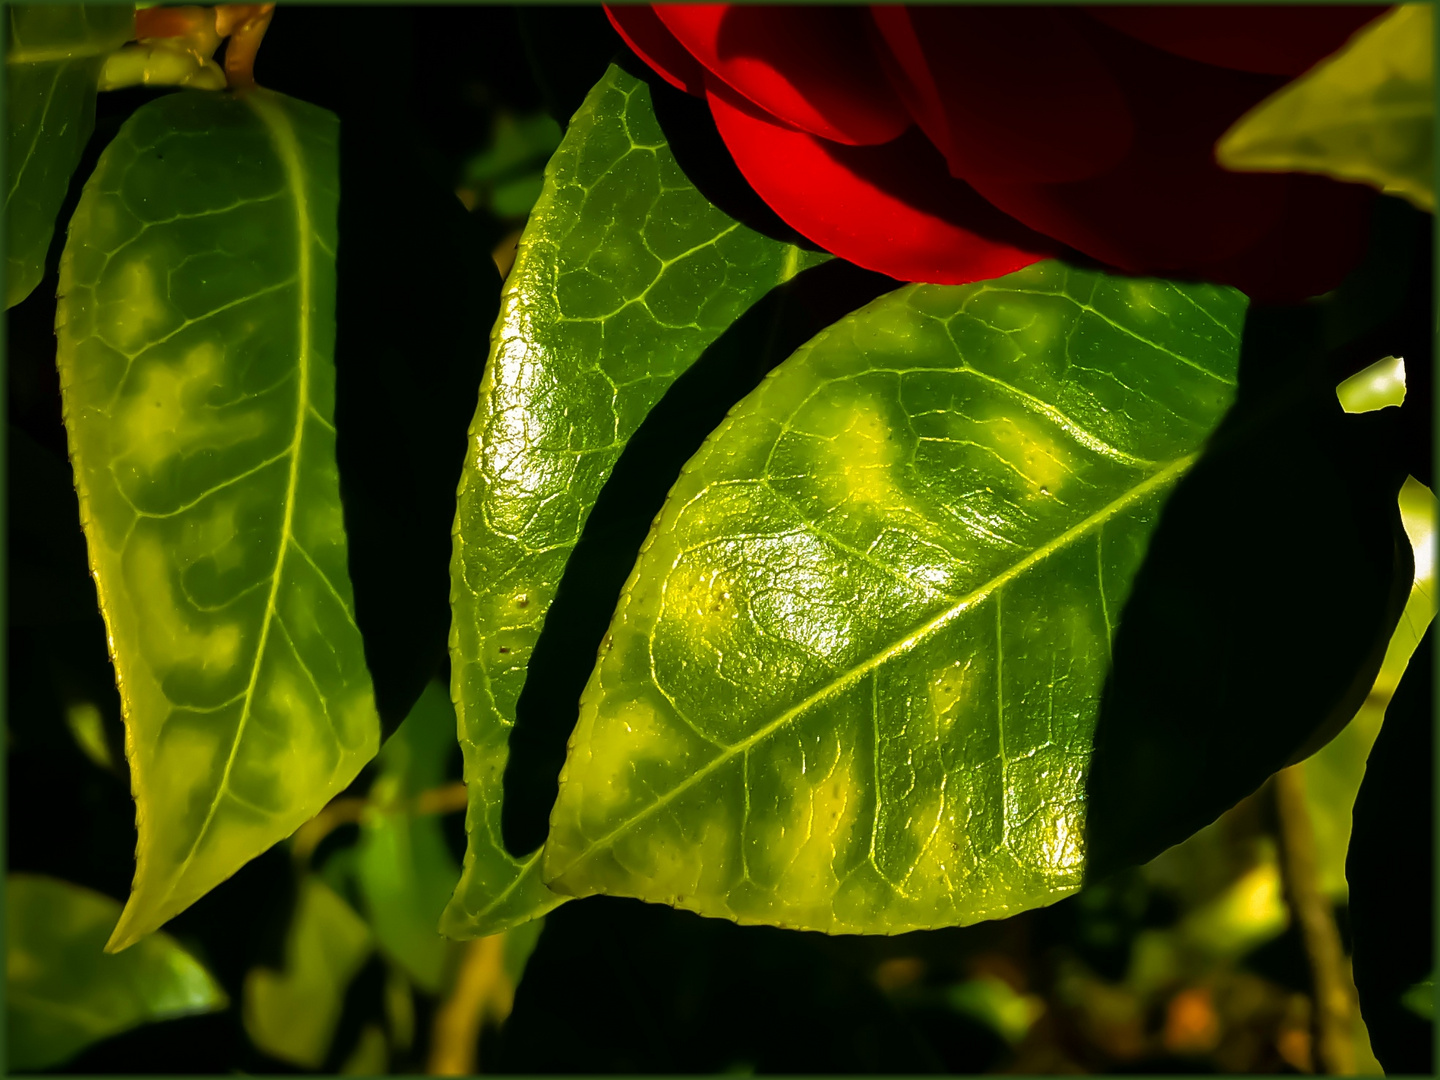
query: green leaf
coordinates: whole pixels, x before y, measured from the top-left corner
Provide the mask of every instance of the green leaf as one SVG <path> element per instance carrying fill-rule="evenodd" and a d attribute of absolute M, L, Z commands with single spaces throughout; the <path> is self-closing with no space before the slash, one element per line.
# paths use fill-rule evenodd
<path fill-rule="evenodd" d="M 564 893 L 629 895 L 737 920 L 832 932 L 892 933 L 999 917 L 1055 900 L 1079 887 L 1084 863 L 1085 776 L 1113 630 L 1161 506 L 1231 403 L 1245 298 L 1231 289 L 1114 278 L 1045 262 L 999 280 L 966 287 L 910 286 L 880 299 L 811 340 L 743 401 L 685 468 L 641 553 L 585 693 L 545 845 L 545 881 Z"/>
<path fill-rule="evenodd" d="M 1390 407 L 1403 407 L 1407 389 L 1405 365 L 1402 358 L 1387 356 L 1342 381 L 1335 392 L 1343 410 L 1349 413 L 1363 413 Z"/>
<path fill-rule="evenodd" d="M 326 1059 L 341 1013 L 345 991 L 372 951 L 372 936 L 364 921 L 338 896 L 313 875 L 303 879 L 297 906 L 286 940 L 284 972 L 255 967 L 247 975 L 244 990 L 244 1027 L 254 1044 L 269 1055 L 312 1069 L 319 1069 Z"/>
<path fill-rule="evenodd" d="M 207 970 L 167 934 L 156 934 L 122 956 L 106 955 L 101 949 L 121 911 L 118 901 L 69 883 L 35 875 L 11 873 L 6 883 L 7 971 L 7 1073 L 56 1066 L 93 1043 L 146 1023 L 226 1008 L 227 998 Z"/>
<path fill-rule="evenodd" d="M 1086 786 L 1088 874 L 1096 878 L 1151 859 L 1189 837 L 1259 788 L 1271 774 L 1311 754 L 1341 730 L 1358 710 L 1375 679 L 1409 591 L 1412 568 L 1396 500 L 1405 476 L 1398 459 L 1406 409 L 1387 409 L 1347 416 L 1337 400 L 1333 370 L 1345 360 L 1326 349 L 1324 305 L 1269 307 L 1253 304 L 1246 313 L 1236 402 L 1166 504 L 1116 633 Z"/>
<path fill-rule="evenodd" d="M 29 295 L 41 278 L 55 222 L 73 172 L 94 126 L 97 82 L 107 56 L 126 42 L 134 33 L 134 8 L 121 5 L 14 4 L 9 6 L 9 36 L 6 48 L 6 88 L 9 131 L 7 139 L 6 260 L 6 308 L 12 307 Z"/>
<path fill-rule="evenodd" d="M 380 774 L 369 794 L 375 807 L 362 819 L 355 868 L 363 904 L 381 950 L 429 994 L 440 994 L 454 946 L 439 934 L 438 921 L 461 873 L 435 815 L 414 816 L 407 811 L 406 800 L 443 784 L 446 757 L 455 747 L 456 717 L 443 685 L 431 682 L 412 711 L 379 753 Z"/>
<path fill-rule="evenodd" d="M 542 914 L 562 901 L 540 883 L 536 853 L 516 859 L 501 839 L 501 798 L 510 732 L 529 660 L 562 573 L 606 478 L 640 422 L 670 386 L 735 319 L 770 289 L 825 258 L 764 238 L 712 207 L 680 171 L 653 114 L 648 86 L 612 66 L 575 116 L 547 172 L 545 188 L 531 215 L 502 299 L 460 488 L 452 569 L 452 680 L 470 795 L 464 875 L 441 926 L 453 938 L 493 933 Z"/>
<path fill-rule="evenodd" d="M 1239 171 L 1298 171 L 1369 183 L 1387 192 L 1400 195 L 1422 209 L 1433 211 L 1434 42 L 1433 13 L 1430 4 L 1405 4 L 1358 32 L 1343 50 L 1276 92 L 1241 118 L 1216 144 L 1216 158 L 1224 167 Z"/>
<path fill-rule="evenodd" d="M 1434 975 L 1415 984 L 1401 996 L 1402 1005 L 1422 1019 L 1433 1022 L 1434 1017 L 1435 995 Z"/>
<path fill-rule="evenodd" d="M 139 835 L 135 887 L 109 948 L 121 949 L 170 918 L 311 817 L 351 781 L 378 748 L 378 720 L 352 604 L 334 450 L 333 391 L 336 124 L 329 112 L 261 90 L 237 96 L 185 90 L 137 109 L 104 153 L 75 213 L 61 267 L 57 330 L 65 418 L 90 557 L 122 696 Z"/>
<path fill-rule="evenodd" d="M 376 1024 L 367 1024 L 361 1031 L 355 1048 L 340 1069 L 340 1075 L 374 1076 L 385 1075 L 389 1070 L 389 1047 L 383 1028 Z"/>
<path fill-rule="evenodd" d="M 1334 900 L 1343 900 L 1348 892 L 1344 866 L 1351 836 L 1353 808 L 1365 771 L 1365 762 L 1380 731 L 1387 706 L 1405 670 L 1435 614 L 1433 555 L 1437 514 L 1435 495 L 1411 476 L 1400 490 L 1399 503 L 1402 522 L 1414 553 L 1415 573 L 1407 602 L 1386 651 L 1380 671 L 1361 709 L 1337 736 L 1304 762 L 1305 792 L 1315 835 L 1317 869 L 1321 888 Z"/>

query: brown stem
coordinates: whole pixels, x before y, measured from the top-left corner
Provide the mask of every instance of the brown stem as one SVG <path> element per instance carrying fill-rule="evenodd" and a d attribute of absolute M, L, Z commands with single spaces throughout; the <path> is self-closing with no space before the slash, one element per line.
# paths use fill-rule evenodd
<path fill-rule="evenodd" d="M 294 835 L 292 850 L 295 859 L 301 862 L 307 861 L 324 838 L 337 827 L 346 824 L 358 824 L 375 805 L 367 799 L 355 797 L 340 797 L 331 801 L 313 818 L 298 829 Z M 389 812 L 402 813 L 417 817 L 447 814 L 467 809 L 466 786 L 461 780 L 437 788 L 423 791 L 411 799 L 383 808 Z"/>
<path fill-rule="evenodd" d="M 503 933 L 466 942 L 450 994 L 441 1005 L 436 1014 L 427 1071 L 430 1075 L 449 1076 L 468 1076 L 477 1073 L 478 1045 L 482 1026 L 487 1017 L 499 1023 L 508 1017 L 513 1001 L 513 988 L 503 969 Z"/>
<path fill-rule="evenodd" d="M 255 86 L 253 67 L 259 47 L 273 15 L 274 3 L 256 4 L 224 4 L 216 6 L 216 24 L 221 35 L 230 37 L 225 52 L 224 68 L 229 86 L 238 90 Z"/>
<path fill-rule="evenodd" d="M 1331 905 L 1320 889 L 1313 828 L 1305 795 L 1303 762 L 1277 772 L 1271 780 L 1278 823 L 1281 876 L 1289 906 L 1298 924 L 1311 972 L 1314 1008 L 1312 1024 L 1316 1072 L 1335 1075 L 1355 1075 L 1354 1029 L 1358 1003 Z"/>

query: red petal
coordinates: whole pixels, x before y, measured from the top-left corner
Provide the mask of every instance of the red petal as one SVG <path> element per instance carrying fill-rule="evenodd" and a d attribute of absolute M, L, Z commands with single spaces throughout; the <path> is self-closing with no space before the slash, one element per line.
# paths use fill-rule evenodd
<path fill-rule="evenodd" d="M 912 7 L 871 7 L 886 72 L 917 122 L 946 157 L 952 176 L 1018 182 L 1063 182 L 1095 177 L 1116 165 L 1129 149 L 1133 133 L 1130 111 L 1116 81 L 1077 30 L 1077 15 L 1063 10 L 1025 6 L 1013 8 L 925 6 Z"/>
<path fill-rule="evenodd" d="M 1346 274 L 1360 263 L 1367 243 L 1371 206 L 1377 193 L 1364 185 L 1343 183 L 1321 177 L 1296 174 L 1284 177 L 1287 187 L 1285 208 L 1278 223 L 1250 248 L 1222 262 L 1196 268 L 1200 277 L 1239 288 L 1254 300 L 1269 303 L 1296 303 L 1340 286 Z"/>
<path fill-rule="evenodd" d="M 1134 272 L 1162 274 L 1226 259 L 1253 245 L 1278 223 L 1285 204 L 1286 180 L 1278 175 L 1228 173 L 1213 162 L 1213 144 L 1234 120 L 1281 85 L 1277 78 L 1231 71 L 1168 55 L 1091 22 L 1085 32 L 1120 82 L 1135 117 L 1136 137 L 1130 152 L 1116 168 L 1104 176 L 1067 184 L 1000 184 L 981 179 L 971 181 L 982 195 L 1027 225 L 1114 266 Z"/>
<path fill-rule="evenodd" d="M 1213 65 L 1249 72 L 1293 76 L 1305 71 L 1321 59 L 1338 50 L 1356 30 L 1389 10 L 1381 7 L 1315 6 L 1258 7 L 1225 5 L 1221 6 L 1161 6 L 1090 7 L 1084 10 L 1107 25 L 1145 43 L 1175 55 Z"/>
<path fill-rule="evenodd" d="M 910 117 L 892 91 L 871 48 L 863 10 L 850 8 L 796 8 L 698 4 L 655 5 L 654 11 L 677 40 L 697 60 L 732 89 L 778 119 L 821 137 L 852 145 L 878 144 L 894 139 L 910 125 Z"/>
<path fill-rule="evenodd" d="M 920 132 L 913 130 L 887 145 L 872 147 L 841 146 L 776 122 L 713 77 L 707 85 L 708 100 L 720 133 L 742 173 L 771 208 L 801 234 L 842 258 L 901 280 L 958 285 L 1005 275 L 1055 253 L 1059 246 L 1027 230 L 994 209 L 964 183 L 948 176 L 943 161 Z"/>
<path fill-rule="evenodd" d="M 704 67 L 685 51 L 648 5 L 605 5 L 604 10 L 612 25 L 635 53 L 664 79 L 678 89 L 699 97 L 704 97 Z"/>

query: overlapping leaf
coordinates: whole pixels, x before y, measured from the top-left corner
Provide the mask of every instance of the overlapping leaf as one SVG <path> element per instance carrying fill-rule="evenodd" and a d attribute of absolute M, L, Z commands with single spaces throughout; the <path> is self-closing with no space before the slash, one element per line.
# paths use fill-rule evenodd
<path fill-rule="evenodd" d="M 139 834 L 135 888 L 109 947 L 121 949 L 175 914 L 310 817 L 353 778 L 378 747 L 378 721 L 352 605 L 334 454 L 333 385 L 336 124 L 330 113 L 259 89 L 237 97 L 187 90 L 136 110 L 102 156 L 75 213 L 62 263 L 57 329 L 65 418 L 91 561 L 122 695 Z"/>
<path fill-rule="evenodd" d="M 96 85 L 107 56 L 126 42 L 134 33 L 134 6 L 118 5 L 9 4 L 6 50 L 7 137 L 6 258 L 6 308 L 21 302 L 39 282 L 58 213 L 73 172 L 94 125 Z"/>
<path fill-rule="evenodd" d="M 1217 158 L 1227 169 L 1310 172 L 1367 183 L 1403 197 L 1422 209 L 1433 210 L 1434 44 L 1433 10 L 1429 4 L 1404 4 L 1361 31 L 1343 50 L 1286 86 L 1239 120 L 1217 145 Z"/>
<path fill-rule="evenodd" d="M 583 699 L 545 849 L 544 879 L 567 894 L 624 894 L 738 920 L 836 932 L 888 932 L 973 922 L 1050 902 L 1079 886 L 1084 862 L 1085 775 L 1113 631 L 1160 508 L 1232 400 L 1245 299 L 1233 290 L 1106 277 L 1047 262 L 992 282 L 956 288 L 912 286 L 879 300 L 813 339 L 738 407 L 685 469 L 640 556 Z"/>
<path fill-rule="evenodd" d="M 313 875 L 303 879 L 295 913 L 286 941 L 284 971 L 255 968 L 247 976 L 244 994 L 244 1025 L 254 1043 L 272 1056 L 317 1070 L 326 1060 L 339 1021 L 346 989 L 373 949 L 373 938 L 364 921 L 333 891 Z"/>
<path fill-rule="evenodd" d="M 66 882 L 28 874 L 10 874 L 6 882 L 7 1015 L 6 1072 L 27 1071 L 58 1065 L 92 1043 L 145 1023 L 222 1009 L 226 1004 L 225 994 L 204 967 L 167 935 L 157 934 L 121 956 L 106 955 L 101 949 L 120 912 L 120 905 L 110 898 Z"/>
<path fill-rule="evenodd" d="M 440 936 L 437 923 L 460 873 L 435 814 L 418 816 L 409 812 L 414 797 L 441 787 L 447 757 L 455 748 L 455 717 L 444 686 L 431 682 L 405 721 L 384 745 L 377 760 L 381 772 L 369 793 L 371 807 L 361 822 L 361 833 L 355 855 L 355 871 L 365 910 L 382 951 L 424 990 L 438 994 L 442 989 L 455 945 Z"/>
<path fill-rule="evenodd" d="M 773 287 L 823 258 L 762 237 L 711 206 L 679 170 L 652 111 L 647 86 L 613 66 L 580 108 L 547 171 L 545 186 L 528 222 L 502 301 L 459 494 L 452 573 L 453 683 L 470 796 L 465 874 L 444 918 L 445 933 L 458 937 L 491 933 L 539 915 L 561 900 L 540 883 L 535 854 L 516 859 L 501 838 L 501 800 L 509 737 L 529 660 L 566 563 L 611 468 L 643 418 L 676 379 L 744 310 Z"/>

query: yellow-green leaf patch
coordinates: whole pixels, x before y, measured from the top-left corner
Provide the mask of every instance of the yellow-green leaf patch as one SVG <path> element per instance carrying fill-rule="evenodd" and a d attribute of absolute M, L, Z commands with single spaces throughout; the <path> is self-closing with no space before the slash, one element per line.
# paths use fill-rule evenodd
<path fill-rule="evenodd" d="M 1434 43 L 1433 8 L 1428 4 L 1406 4 L 1398 7 L 1358 33 L 1343 50 L 1290 83 L 1242 117 L 1216 144 L 1217 160 L 1227 168 L 1242 171 L 1300 171 L 1364 182 L 1405 198 L 1422 209 L 1433 211 Z"/>
<path fill-rule="evenodd" d="M 237 96 L 185 90 L 135 111 L 101 158 L 76 210 L 62 262 L 57 331 L 65 419 L 91 562 L 121 691 L 139 835 L 135 887 L 109 947 L 119 950 L 164 922 L 315 814 L 375 754 L 380 732 L 349 583 L 332 422 L 337 172 L 337 121 L 323 110 L 261 90 Z"/>
<path fill-rule="evenodd" d="M 518 858 L 507 851 L 501 835 L 501 807 L 509 738 L 529 662 L 563 571 L 610 471 L 645 416 L 677 378 L 757 299 L 801 270 L 827 258 L 763 237 L 713 207 L 679 169 L 652 110 L 648 86 L 613 66 L 579 109 L 546 172 L 545 186 L 529 218 L 502 299 L 459 492 L 452 566 L 452 685 L 470 795 L 464 875 L 442 923 L 453 938 L 494 933 L 537 916 L 562 901 L 538 880 L 538 851 Z"/>
<path fill-rule="evenodd" d="M 1084 866 L 1085 777 L 1113 632 L 1162 505 L 1232 401 L 1245 299 L 1230 289 L 1101 276 L 1046 262 L 999 280 L 963 287 L 912 286 L 887 295 L 815 337 L 743 401 L 686 467 L 642 550 L 583 698 L 544 852 L 545 881 L 568 894 L 610 893 L 681 906 L 702 914 L 828 932 L 892 933 L 999 917 L 1055 900 L 1079 887 Z"/>

